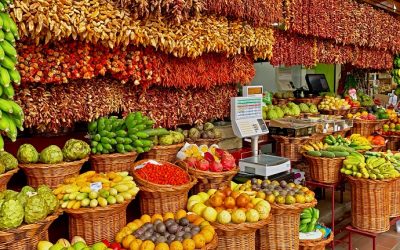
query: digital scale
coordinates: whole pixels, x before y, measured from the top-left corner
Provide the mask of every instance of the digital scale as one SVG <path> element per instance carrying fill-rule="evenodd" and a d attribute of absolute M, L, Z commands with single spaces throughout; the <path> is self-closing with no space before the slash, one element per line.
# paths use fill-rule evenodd
<path fill-rule="evenodd" d="M 244 97 L 235 97 L 231 98 L 231 116 L 232 128 L 235 135 L 240 138 L 251 138 L 251 147 L 253 156 L 239 160 L 240 171 L 244 173 L 258 175 L 266 177 L 291 170 L 290 160 L 286 158 L 263 154 L 258 154 L 258 142 L 259 136 L 269 133 L 269 131 L 262 117 L 262 98 L 258 96 L 253 96 L 249 95 Z"/>

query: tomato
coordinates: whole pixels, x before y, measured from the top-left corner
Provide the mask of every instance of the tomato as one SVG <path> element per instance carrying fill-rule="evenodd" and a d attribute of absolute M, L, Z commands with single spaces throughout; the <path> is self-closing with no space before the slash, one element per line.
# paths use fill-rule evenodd
<path fill-rule="evenodd" d="M 110 247 L 110 242 L 109 241 L 105 239 L 106 240 L 102 240 L 103 243 L 108 247 Z"/>

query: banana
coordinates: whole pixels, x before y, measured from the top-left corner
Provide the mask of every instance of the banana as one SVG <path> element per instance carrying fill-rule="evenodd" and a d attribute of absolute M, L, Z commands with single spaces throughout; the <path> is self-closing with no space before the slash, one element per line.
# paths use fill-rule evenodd
<path fill-rule="evenodd" d="M 17 86 L 21 84 L 21 77 L 19 71 L 16 69 L 12 70 L 8 70 L 9 75 L 12 82 L 14 82 Z"/>
<path fill-rule="evenodd" d="M 4 118 L 8 119 L 9 129 L 10 130 L 6 132 L 7 135 L 12 142 L 15 142 L 17 138 L 17 127 L 13 119 L 7 114 L 3 114 L 2 120 Z"/>
<path fill-rule="evenodd" d="M 15 40 L 19 40 L 20 37 L 19 36 L 18 28 L 16 24 L 13 20 L 13 19 L 10 18 L 10 16 L 8 16 L 9 20 L 9 24 L 10 26 L 9 28 L 13 35 Z"/>
<path fill-rule="evenodd" d="M 306 219 L 301 219 L 300 225 L 301 224 L 307 224 L 311 222 L 312 218 L 304 218 Z"/>
<path fill-rule="evenodd" d="M 12 113 L 17 116 L 22 120 L 24 119 L 24 115 L 23 110 L 18 104 L 11 100 L 9 101 L 8 101 L 11 106 L 13 111 Z"/>
<path fill-rule="evenodd" d="M 8 85 L 10 86 L 4 88 L 3 91 L 4 89 L 4 93 L 9 99 L 13 99 L 13 98 L 15 94 L 15 93 L 14 89 L 12 85 Z"/>
<path fill-rule="evenodd" d="M 14 115 L 11 116 L 14 121 L 15 124 L 20 131 L 24 131 L 23 124 L 23 120 L 21 119 L 22 118 Z"/>
<path fill-rule="evenodd" d="M 10 18 L 8 14 L 9 13 L 1 12 L 0 13 L 0 18 L 2 19 L 3 23 L 2 27 L 5 32 L 10 32 L 10 26 L 11 26 L 10 22 Z"/>
<path fill-rule="evenodd" d="M 16 69 L 15 67 L 15 63 L 7 56 L 5 56 L 3 60 L 3 61 L 0 62 L 1 66 L 5 68 L 10 70 L 14 70 Z"/>
<path fill-rule="evenodd" d="M 7 100 L 0 98 L 0 109 L 6 113 L 13 113 L 14 111 L 13 112 L 13 107 L 11 103 Z"/>
<path fill-rule="evenodd" d="M 8 119 L 6 117 L 5 119 L 5 114 L 6 114 L 5 112 L 2 116 L 2 118 L 0 120 L 0 130 L 7 132 L 10 130 L 9 127 Z"/>
<path fill-rule="evenodd" d="M 5 7 L 3 3 L 1 1 L 0 3 L 0 11 L 5 11 Z"/>
<path fill-rule="evenodd" d="M 17 57 L 17 52 L 16 50 L 8 41 L 4 40 L 0 42 L 0 45 L 3 49 L 6 55 L 10 56 L 11 57 Z"/>
<path fill-rule="evenodd" d="M 1 135 L 0 133 L 0 151 L 4 151 L 4 141 L 2 136 Z"/>
<path fill-rule="evenodd" d="M 5 57 L 5 53 L 3 48 L 0 46 L 0 61 L 3 61 Z M 1 39 L 0 41 L 2 41 Z"/>
<path fill-rule="evenodd" d="M 0 83 L 3 87 L 7 87 L 9 86 L 11 81 L 10 76 L 7 69 L 4 68 L 0 66 Z"/>
<path fill-rule="evenodd" d="M 4 39 L 11 43 L 14 47 L 15 45 L 15 40 L 14 36 L 12 32 L 6 32 L 4 35 Z"/>
<path fill-rule="evenodd" d="M 3 88 L 0 84 L 0 96 L 4 95 L 3 94 Z M 1 117 L 1 116 L 0 115 L 0 117 Z"/>

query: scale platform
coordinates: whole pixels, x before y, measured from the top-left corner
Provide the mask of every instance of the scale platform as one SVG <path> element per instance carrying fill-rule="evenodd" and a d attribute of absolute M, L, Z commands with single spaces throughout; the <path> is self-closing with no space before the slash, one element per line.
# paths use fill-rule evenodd
<path fill-rule="evenodd" d="M 241 159 L 239 162 L 240 171 L 245 173 L 258 175 L 267 177 L 273 175 L 281 173 L 286 171 L 290 171 L 291 167 L 290 160 L 286 158 L 270 155 L 263 154 L 259 155 Z"/>

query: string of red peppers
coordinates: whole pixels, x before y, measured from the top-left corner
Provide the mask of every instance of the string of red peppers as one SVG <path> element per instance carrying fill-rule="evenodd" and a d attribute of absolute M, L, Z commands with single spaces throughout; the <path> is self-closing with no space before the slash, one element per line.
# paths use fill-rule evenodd
<path fill-rule="evenodd" d="M 189 182 L 189 178 L 187 173 L 179 167 L 168 164 L 161 164 L 146 163 L 143 167 L 135 171 L 140 177 L 152 183 L 163 185 L 173 185 L 177 186 L 185 184 Z"/>

